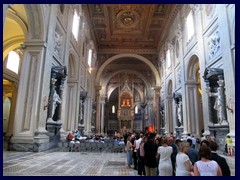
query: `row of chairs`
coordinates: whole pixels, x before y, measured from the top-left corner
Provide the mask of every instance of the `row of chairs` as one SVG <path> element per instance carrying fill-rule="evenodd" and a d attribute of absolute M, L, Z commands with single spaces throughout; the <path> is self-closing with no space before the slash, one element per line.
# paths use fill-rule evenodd
<path fill-rule="evenodd" d="M 101 151 L 118 152 L 124 152 L 125 148 L 125 145 L 123 144 L 115 144 L 112 142 L 104 142 L 106 143 L 98 142 L 79 142 L 81 143 L 64 142 L 62 146 L 62 150 L 66 152 L 76 152 L 93 151 Z"/>

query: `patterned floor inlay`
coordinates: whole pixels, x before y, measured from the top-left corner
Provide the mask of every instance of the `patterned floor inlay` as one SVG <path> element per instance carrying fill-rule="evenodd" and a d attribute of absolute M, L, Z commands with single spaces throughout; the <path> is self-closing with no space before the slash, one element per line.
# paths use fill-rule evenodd
<path fill-rule="evenodd" d="M 109 166 L 125 166 L 126 163 L 121 161 L 108 161 L 106 165 Z"/>
<path fill-rule="evenodd" d="M 47 152 L 34 153 L 22 152 L 4 152 L 3 157 L 3 176 L 137 176 L 137 171 L 132 168 L 127 168 L 126 157 L 126 152 L 119 153 L 107 152 L 106 151 L 100 152 L 58 152 L 49 151 Z M 235 174 L 235 157 L 224 157 L 226 158 L 231 170 L 232 176 L 236 175 Z"/>

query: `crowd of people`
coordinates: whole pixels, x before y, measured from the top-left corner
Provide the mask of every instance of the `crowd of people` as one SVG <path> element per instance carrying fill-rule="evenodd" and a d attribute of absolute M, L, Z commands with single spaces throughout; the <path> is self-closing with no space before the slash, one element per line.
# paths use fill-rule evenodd
<path fill-rule="evenodd" d="M 216 141 L 209 135 L 204 136 L 200 139 L 188 134 L 185 139 L 175 139 L 173 133 L 166 135 L 160 135 L 156 133 L 133 133 L 129 132 L 122 135 L 119 132 L 110 137 L 101 135 L 80 136 L 80 132 L 78 130 L 69 132 L 67 139 L 69 143 L 73 142 L 77 143 L 83 140 L 90 142 L 103 142 L 107 139 L 112 139 L 114 144 L 117 143 L 125 143 L 125 150 L 127 158 L 127 166 L 136 170 L 139 176 L 230 176 L 230 169 L 225 158 L 217 154 L 217 151 L 219 147 Z M 230 136 L 227 136 L 226 141 L 226 147 L 229 156 L 232 156 L 232 140 Z"/>
<path fill-rule="evenodd" d="M 195 139 L 194 136 L 190 136 L 190 134 L 184 139 L 175 139 L 172 133 L 169 136 L 165 135 L 161 136 L 155 133 L 129 133 L 124 134 L 124 140 L 126 147 L 127 162 L 128 168 L 133 168 L 137 171 L 139 176 L 230 176 L 230 169 L 225 158 L 217 154 L 218 145 L 215 140 L 211 139 L 210 135 L 205 136 L 201 139 Z M 230 142 L 230 140 L 226 140 L 226 143 Z"/>

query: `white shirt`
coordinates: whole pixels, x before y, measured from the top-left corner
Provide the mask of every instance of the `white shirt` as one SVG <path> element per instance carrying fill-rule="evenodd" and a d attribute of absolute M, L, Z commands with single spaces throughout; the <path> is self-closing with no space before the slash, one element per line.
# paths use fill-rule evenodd
<path fill-rule="evenodd" d="M 136 149 L 139 149 L 140 144 L 142 140 L 142 138 L 139 138 L 136 142 Z"/>
<path fill-rule="evenodd" d="M 218 165 L 216 161 L 212 160 L 213 161 L 205 162 L 201 161 L 197 161 L 196 163 L 200 176 L 217 176 L 218 169 Z"/>

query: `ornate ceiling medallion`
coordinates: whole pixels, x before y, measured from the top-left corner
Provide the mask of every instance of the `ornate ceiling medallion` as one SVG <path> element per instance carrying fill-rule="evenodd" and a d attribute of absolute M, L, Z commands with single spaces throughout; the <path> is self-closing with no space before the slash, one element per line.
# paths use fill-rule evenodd
<path fill-rule="evenodd" d="M 132 10 L 123 10 L 119 12 L 117 16 L 117 20 L 119 25 L 122 27 L 128 28 L 130 27 L 134 27 L 138 24 L 139 20 L 139 15 L 136 11 Z"/>

